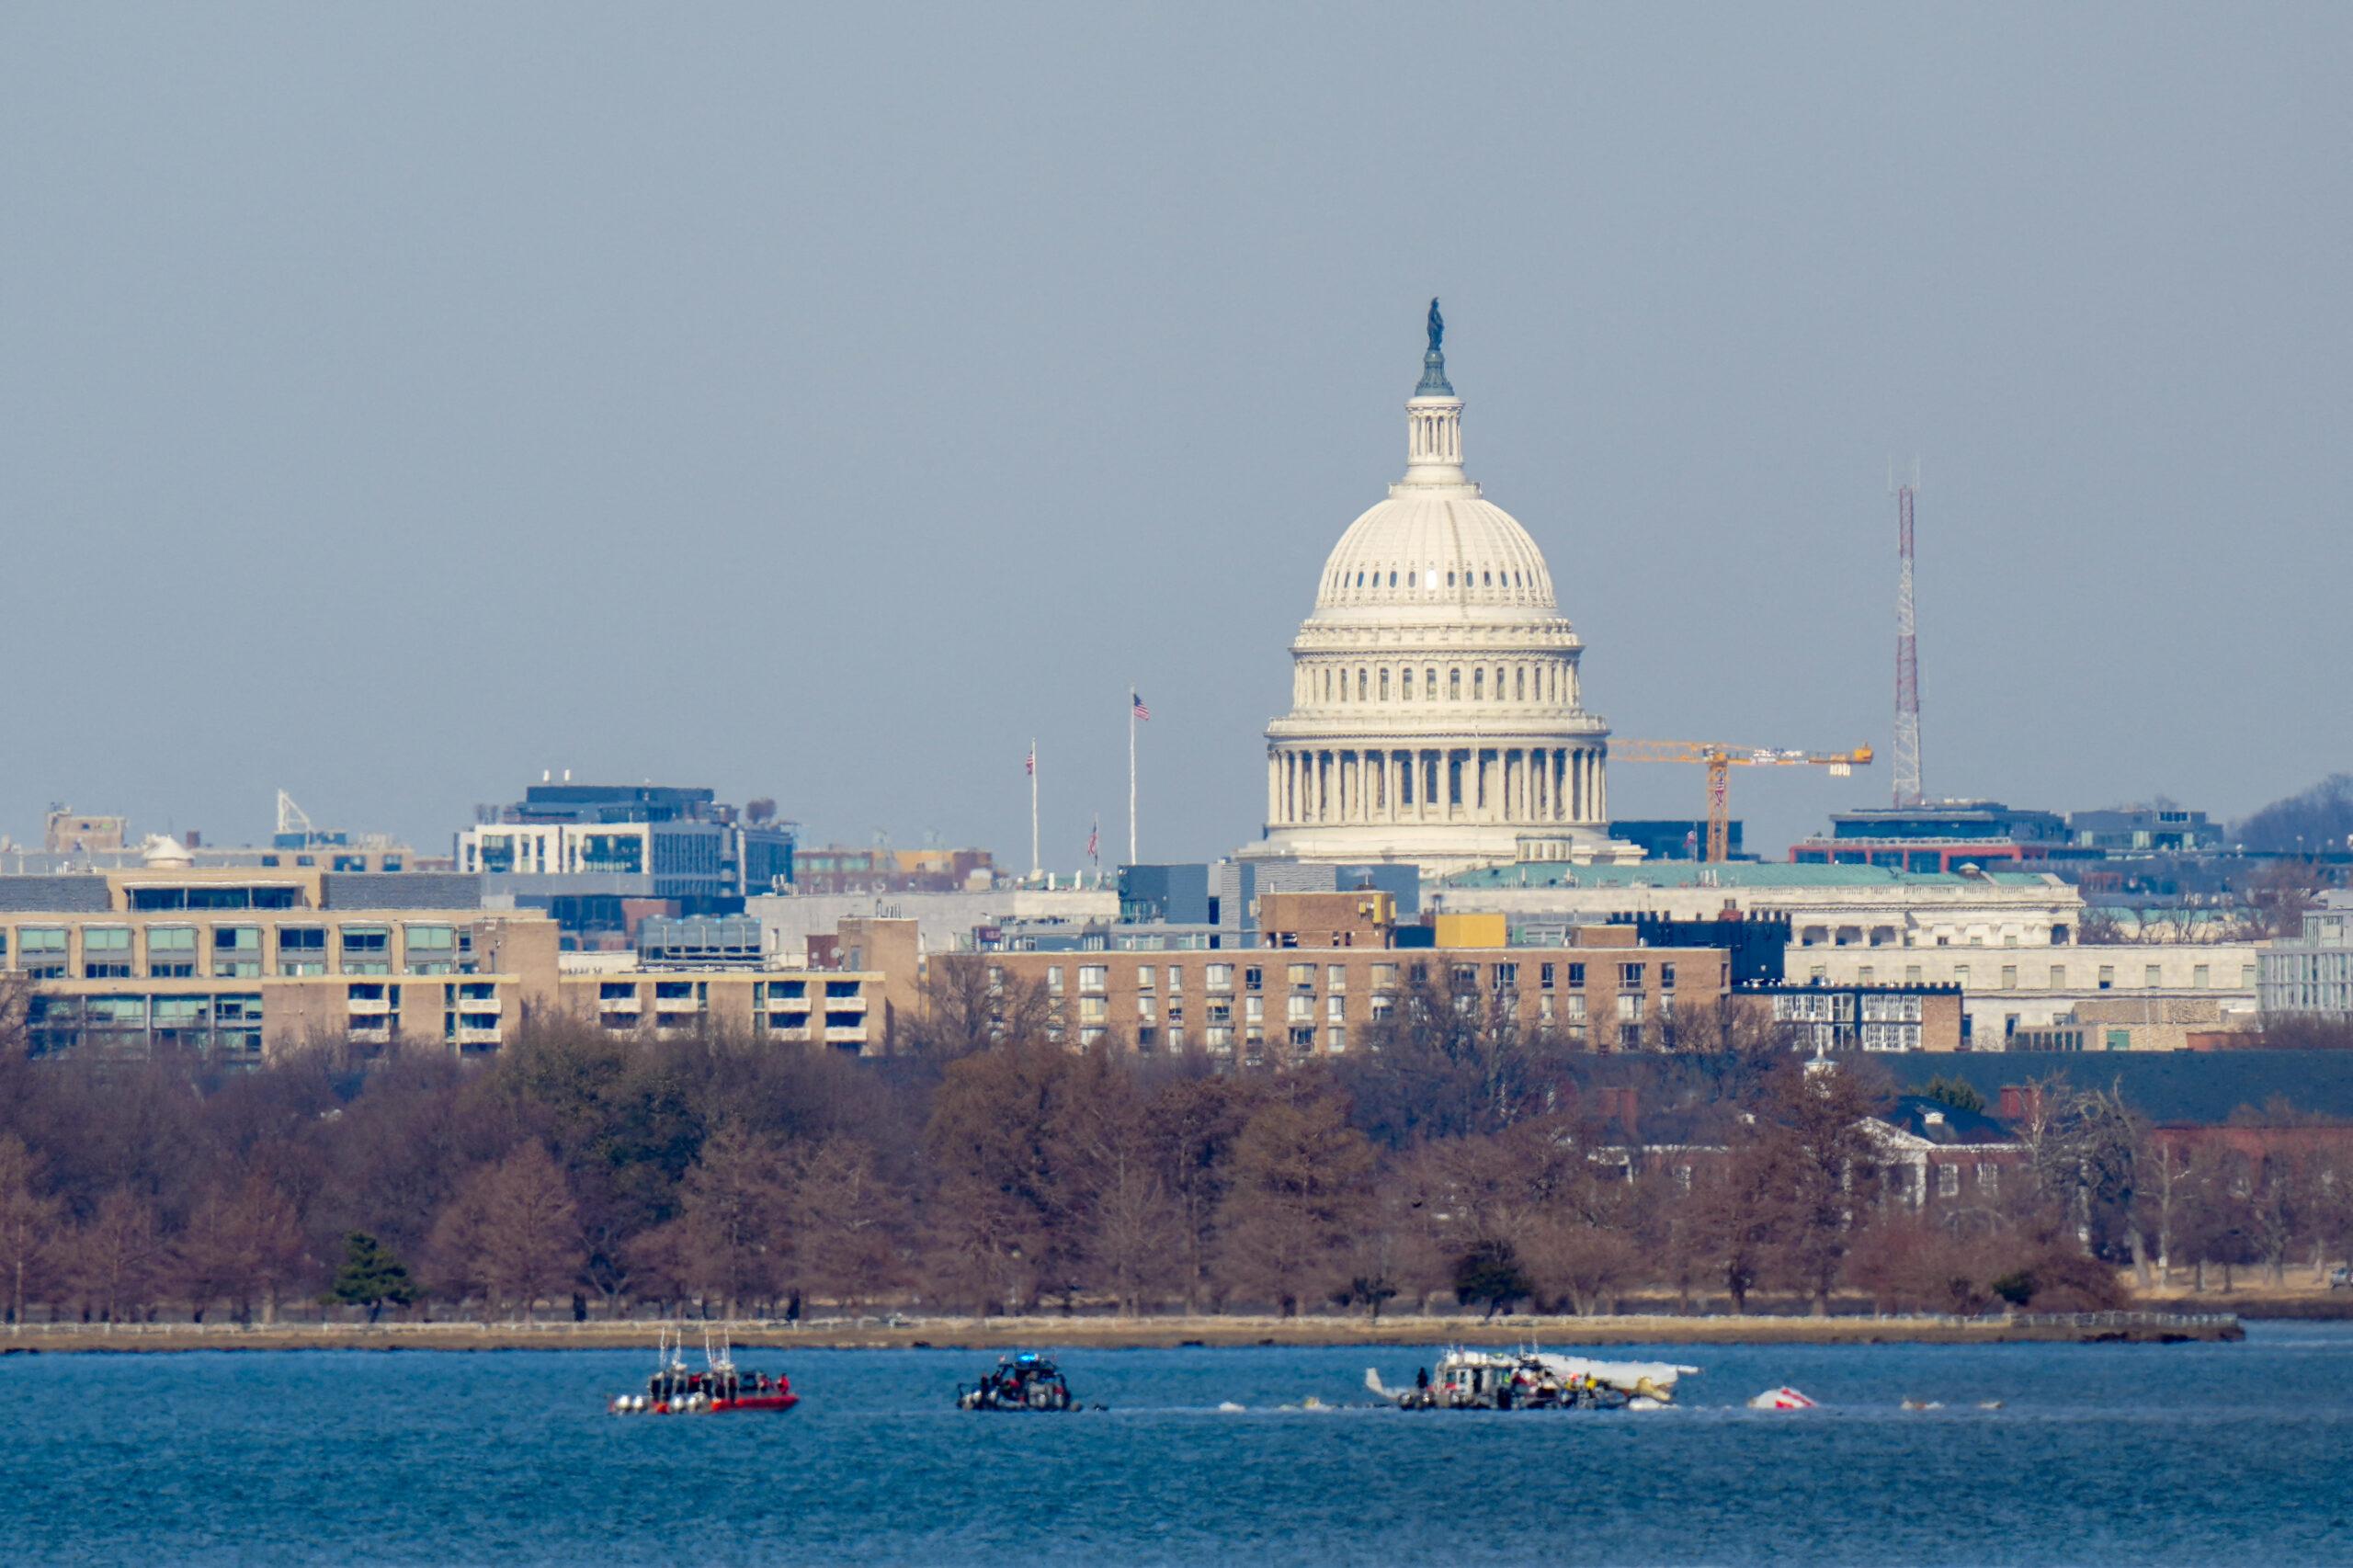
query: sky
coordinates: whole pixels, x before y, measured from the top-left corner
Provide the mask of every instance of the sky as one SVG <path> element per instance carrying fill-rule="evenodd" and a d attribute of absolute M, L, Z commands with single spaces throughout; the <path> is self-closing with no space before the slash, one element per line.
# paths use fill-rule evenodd
<path fill-rule="evenodd" d="M 1047 864 L 1078 865 L 1092 817 L 1124 849 L 1128 685 L 1143 693 L 1140 848 L 1147 860 L 1214 857 L 1258 835 L 1266 722 L 1289 703 L 1288 645 L 1339 532 L 1399 474 L 1427 299 L 1442 296 L 1472 474 L 1532 532 L 1585 644 L 1585 697 L 1620 735 L 1886 750 L 1892 727 L 1895 555 L 1890 464 L 1919 462 L 1919 647 L 1927 790 L 2068 810 L 2165 796 L 2234 818 L 2353 762 L 2344 470 L 2353 414 L 2353 10 L 2343 6 L 17 6 L 0 8 L 0 513 L 8 581 L 0 829 L 36 843 L 50 801 L 234 843 L 266 835 L 280 787 L 323 824 L 389 832 L 427 849 L 548 769 L 775 798 L 812 841 L 978 844 L 1027 861 L 1026 750 L 1038 741 Z M 1733 806 L 1768 852 L 1891 788 L 1884 765 L 1843 780 L 1801 768 L 1737 777 Z M 1618 815 L 1698 813 L 1697 768 L 1613 767 Z"/>

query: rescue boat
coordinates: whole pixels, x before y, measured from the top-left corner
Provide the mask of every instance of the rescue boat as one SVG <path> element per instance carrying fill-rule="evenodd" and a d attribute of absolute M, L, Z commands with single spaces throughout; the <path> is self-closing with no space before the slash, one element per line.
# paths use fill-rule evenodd
<path fill-rule="evenodd" d="M 786 1376 L 738 1369 L 726 1338 L 705 1332 L 703 1370 L 691 1369 L 685 1359 L 683 1327 L 675 1333 L 665 1324 L 658 1338 L 656 1369 L 647 1380 L 643 1392 L 626 1392 L 608 1399 L 608 1413 L 616 1415 L 676 1415 L 789 1411 L 800 1403 Z"/>

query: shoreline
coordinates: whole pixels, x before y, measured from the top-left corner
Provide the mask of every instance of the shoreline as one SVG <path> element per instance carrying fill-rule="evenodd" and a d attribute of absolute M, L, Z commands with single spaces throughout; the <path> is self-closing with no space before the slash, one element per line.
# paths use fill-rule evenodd
<path fill-rule="evenodd" d="M 2237 1315 L 2122 1312 L 1981 1318 L 1627 1315 L 1588 1318 L 1518 1316 L 1492 1321 L 1409 1316 L 1381 1319 L 991 1317 L 881 1323 L 685 1322 L 690 1340 L 702 1326 L 723 1331 L 738 1349 L 914 1349 L 999 1350 L 1015 1346 L 1085 1349 L 1508 1346 L 1535 1342 L 1577 1346 L 1674 1345 L 1964 1345 L 2100 1343 L 2165 1344 L 2235 1342 L 2245 1335 Z M 662 1325 L 654 1321 L 572 1323 L 401 1323 L 237 1326 L 233 1324 L 32 1324 L 0 1329 L 0 1355 L 300 1350 L 451 1351 L 644 1349 Z"/>

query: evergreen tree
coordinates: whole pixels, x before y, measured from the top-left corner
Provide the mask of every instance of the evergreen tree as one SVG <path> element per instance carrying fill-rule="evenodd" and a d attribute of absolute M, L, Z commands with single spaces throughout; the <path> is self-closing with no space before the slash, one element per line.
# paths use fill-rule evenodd
<path fill-rule="evenodd" d="M 373 1236 L 355 1230 L 345 1236 L 346 1256 L 330 1289 L 330 1300 L 340 1303 L 367 1306 L 370 1324 L 377 1322 L 383 1305 L 405 1306 L 415 1301 L 415 1289 L 407 1267 Z"/>

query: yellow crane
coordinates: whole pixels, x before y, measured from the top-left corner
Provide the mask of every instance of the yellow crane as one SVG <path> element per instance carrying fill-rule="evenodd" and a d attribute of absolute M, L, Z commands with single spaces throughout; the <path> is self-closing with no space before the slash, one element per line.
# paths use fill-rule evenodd
<path fill-rule="evenodd" d="M 1618 740 L 1610 743 L 1608 755 L 1612 761 L 1637 763 L 1699 764 L 1708 768 L 1708 832 L 1705 858 L 1711 864 L 1728 859 L 1729 769 L 1735 767 L 1816 766 L 1828 767 L 1834 777 L 1848 776 L 1854 767 L 1869 765 L 1874 758 L 1872 748 L 1865 744 L 1845 752 L 1814 752 L 1738 747 L 1720 743 L 1648 740 Z"/>

